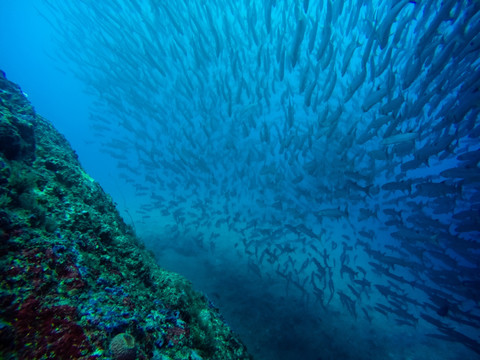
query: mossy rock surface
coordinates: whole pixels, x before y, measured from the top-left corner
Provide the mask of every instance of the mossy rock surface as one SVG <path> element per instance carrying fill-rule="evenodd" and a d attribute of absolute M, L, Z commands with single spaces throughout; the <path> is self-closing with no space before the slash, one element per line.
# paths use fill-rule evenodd
<path fill-rule="evenodd" d="M 135 359 L 251 359 L 245 347 L 222 320 L 218 311 L 203 295 L 193 290 L 191 284 L 181 276 L 164 270 L 157 265 L 153 257 L 136 238 L 131 228 L 122 220 L 111 199 L 94 180 L 83 171 L 74 152 L 64 137 L 46 120 L 37 114 L 18 86 L 9 81 L 0 72 L 0 339 L 0 359 L 114 359 L 108 346 L 115 336 L 122 333 L 131 335 L 136 343 Z"/>

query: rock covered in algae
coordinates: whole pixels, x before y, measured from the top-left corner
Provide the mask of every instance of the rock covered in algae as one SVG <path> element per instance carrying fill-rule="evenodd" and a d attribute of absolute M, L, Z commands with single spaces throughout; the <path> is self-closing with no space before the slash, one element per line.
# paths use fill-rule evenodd
<path fill-rule="evenodd" d="M 36 113 L 17 85 L 7 80 L 1 71 L 0 76 L 0 265 L 0 359 L 113 359 L 120 354 L 138 359 L 251 359 L 245 347 L 222 321 L 218 312 L 203 295 L 193 290 L 190 283 L 180 276 L 160 268 L 119 215 L 111 199 L 92 178 L 83 171 L 76 156 L 63 136 L 56 131 L 51 124 Z M 122 339 L 133 346 L 135 351 L 118 352 Z"/>

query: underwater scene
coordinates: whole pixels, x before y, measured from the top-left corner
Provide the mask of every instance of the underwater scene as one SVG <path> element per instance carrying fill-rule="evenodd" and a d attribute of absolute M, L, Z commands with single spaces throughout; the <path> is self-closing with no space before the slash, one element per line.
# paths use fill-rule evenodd
<path fill-rule="evenodd" d="M 84 168 L 114 200 L 122 217 L 163 268 L 181 274 L 219 308 L 223 318 L 243 342 L 254 359 L 274 360 L 301 359 L 323 360 L 340 359 L 480 359 L 480 0 L 314 0 L 177 0 L 171 1 L 153 0 L 20 0 L 0 3 L 0 67 L 10 80 L 18 83 L 39 114 L 49 119 L 71 144 Z"/>

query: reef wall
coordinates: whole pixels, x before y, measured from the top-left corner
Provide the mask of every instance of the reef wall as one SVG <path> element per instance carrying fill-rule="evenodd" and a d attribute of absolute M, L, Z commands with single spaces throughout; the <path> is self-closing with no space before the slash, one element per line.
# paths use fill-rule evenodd
<path fill-rule="evenodd" d="M 119 215 L 111 199 L 94 180 L 83 171 L 75 153 L 61 134 L 46 120 L 37 114 L 18 86 L 7 80 L 4 73 L 0 72 L 0 337 L 0 359 L 114 359 L 118 360 L 141 359 L 251 359 L 245 347 L 222 320 L 218 311 L 206 297 L 194 291 L 189 282 L 177 274 L 165 271 L 156 265 L 154 257 L 145 249 Z"/>

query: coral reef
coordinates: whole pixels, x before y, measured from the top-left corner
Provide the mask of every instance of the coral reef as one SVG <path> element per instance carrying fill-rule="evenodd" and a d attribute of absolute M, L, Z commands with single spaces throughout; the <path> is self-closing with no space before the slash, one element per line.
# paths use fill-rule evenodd
<path fill-rule="evenodd" d="M 115 360 L 134 360 L 136 356 L 136 347 L 134 338 L 130 335 L 125 333 L 120 333 L 113 338 L 110 344 L 110 350 Z"/>
<path fill-rule="evenodd" d="M 191 284 L 179 275 L 162 270 L 119 215 L 111 199 L 92 178 L 83 171 L 76 156 L 63 136 L 56 131 L 51 124 L 36 113 L 17 85 L 7 80 L 3 71 L 0 75 L 0 267 L 0 358 L 5 359 L 220 359 L 251 359 L 245 347 L 221 319 L 217 309 L 201 294 L 193 290 Z"/>

